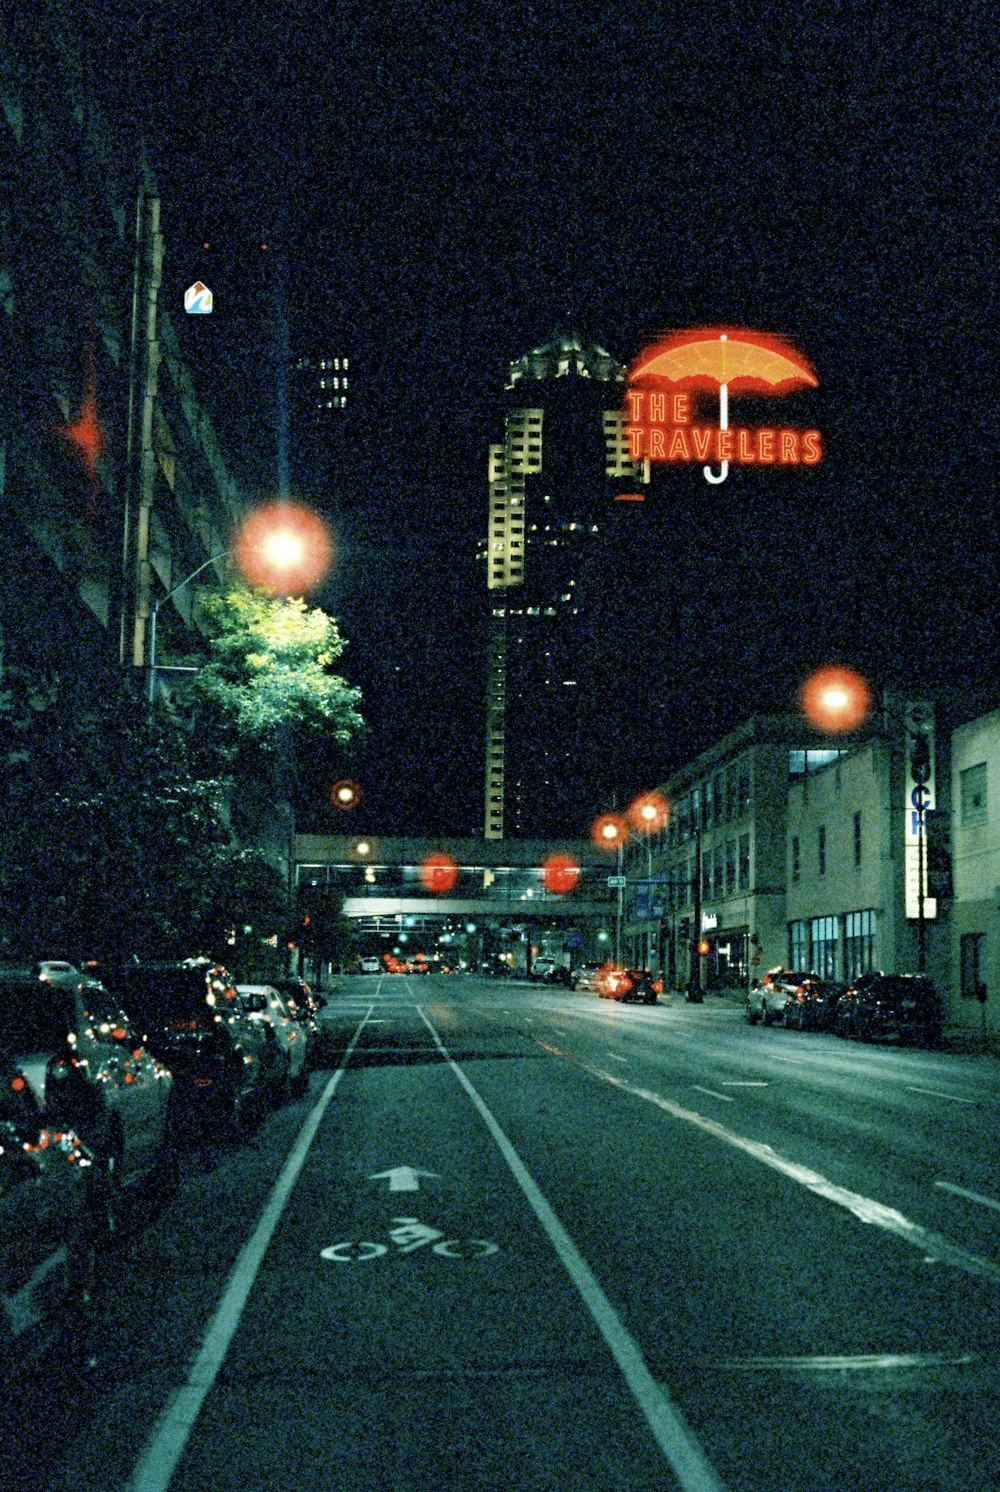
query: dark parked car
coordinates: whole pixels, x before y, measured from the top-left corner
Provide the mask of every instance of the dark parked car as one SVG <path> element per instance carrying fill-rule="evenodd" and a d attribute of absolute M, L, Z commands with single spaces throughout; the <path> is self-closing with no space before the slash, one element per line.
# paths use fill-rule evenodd
<path fill-rule="evenodd" d="M 333 1033 L 330 1027 L 320 1019 L 320 1013 L 328 1004 L 327 996 L 299 977 L 290 976 L 269 981 L 284 999 L 292 1015 L 304 1026 L 308 1037 L 307 1063 L 310 1070 L 329 1064 L 334 1048 Z"/>
<path fill-rule="evenodd" d="M 95 1155 L 97 1175 L 95 1190 L 107 1232 L 116 1232 L 123 1218 L 124 1189 L 158 1175 L 167 1183 L 175 1180 L 177 1155 L 172 1130 L 172 1074 L 145 1046 L 142 1030 L 136 1030 L 103 984 L 91 978 L 57 976 L 56 983 L 43 974 L 0 975 L 0 1049 L 8 1054 L 30 1086 L 49 1123 L 75 1130 Z"/>
<path fill-rule="evenodd" d="M 942 1011 L 940 997 L 932 981 L 924 976 L 912 974 L 892 975 L 872 972 L 861 976 L 849 986 L 837 1002 L 834 1029 L 838 1035 L 874 1040 L 886 1037 L 916 1040 L 928 1045 L 936 1044 L 941 1037 Z"/>
<path fill-rule="evenodd" d="M 847 987 L 841 982 L 817 978 L 810 976 L 792 991 L 785 1006 L 784 1018 L 786 1027 L 802 1030 L 831 1030 L 835 1019 L 837 1004 Z"/>
<path fill-rule="evenodd" d="M 73 1346 L 83 1351 L 95 1275 L 96 1228 L 91 1206 L 92 1155 L 73 1132 L 51 1127 L 29 1081 L 9 1053 L 0 1051 L 0 1372 L 5 1382 L 42 1364 L 46 1348 Z"/>
<path fill-rule="evenodd" d="M 103 971 L 103 975 L 138 1028 L 145 1033 L 150 1049 L 173 1070 L 180 1116 L 193 1118 L 208 1132 L 224 1136 L 244 1130 L 281 1096 L 288 1068 L 271 1025 L 253 1023 L 239 1011 L 234 979 L 225 968 L 202 959 L 179 962 L 152 962 Z"/>
<path fill-rule="evenodd" d="M 813 972 L 792 970 L 777 965 L 760 979 L 753 979 L 747 998 L 746 1007 L 746 1018 L 751 1025 L 761 1020 L 766 1027 L 784 1018 L 787 1003 L 789 999 L 803 983 L 818 976 Z"/>

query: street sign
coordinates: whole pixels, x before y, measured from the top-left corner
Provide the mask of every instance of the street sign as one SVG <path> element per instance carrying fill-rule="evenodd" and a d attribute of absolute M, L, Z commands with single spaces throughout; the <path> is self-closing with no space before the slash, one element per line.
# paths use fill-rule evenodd
<path fill-rule="evenodd" d="M 607 886 L 610 888 L 622 888 L 626 886 L 627 882 L 627 877 L 623 875 L 607 876 Z"/>

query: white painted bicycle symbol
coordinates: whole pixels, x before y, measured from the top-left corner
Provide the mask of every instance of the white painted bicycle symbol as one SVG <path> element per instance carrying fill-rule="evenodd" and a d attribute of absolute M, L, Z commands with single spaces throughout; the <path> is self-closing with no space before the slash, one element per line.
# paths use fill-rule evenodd
<path fill-rule="evenodd" d="M 393 1217 L 394 1226 L 387 1235 L 400 1254 L 409 1254 L 428 1246 L 436 1255 L 452 1259 L 471 1259 L 484 1258 L 499 1252 L 499 1245 L 491 1241 L 475 1238 L 447 1238 L 443 1231 L 421 1222 L 416 1217 Z M 348 1240 L 326 1247 L 320 1251 L 320 1257 L 331 1262 L 343 1263 L 362 1262 L 384 1256 L 388 1251 L 388 1244 L 369 1240 Z"/>

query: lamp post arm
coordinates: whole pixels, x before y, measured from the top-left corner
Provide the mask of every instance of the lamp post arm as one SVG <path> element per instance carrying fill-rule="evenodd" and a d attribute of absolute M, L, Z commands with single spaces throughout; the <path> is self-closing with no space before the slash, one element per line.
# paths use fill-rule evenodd
<path fill-rule="evenodd" d="M 153 605 L 150 615 L 149 642 L 148 700 L 151 705 L 155 696 L 156 664 L 157 621 L 160 608 L 192 580 L 209 567 L 232 552 L 231 546 L 211 556 L 183 579 Z"/>

